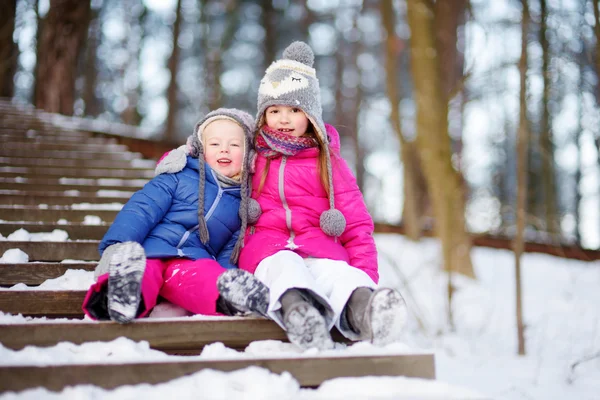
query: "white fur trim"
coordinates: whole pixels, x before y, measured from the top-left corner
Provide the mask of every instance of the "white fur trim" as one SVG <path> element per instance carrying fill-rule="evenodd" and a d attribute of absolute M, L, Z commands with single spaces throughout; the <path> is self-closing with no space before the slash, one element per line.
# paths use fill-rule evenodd
<path fill-rule="evenodd" d="M 171 151 L 159 162 L 155 169 L 155 176 L 165 173 L 175 173 L 179 172 L 184 169 L 187 162 L 186 145 L 183 145 L 178 148 Z"/>

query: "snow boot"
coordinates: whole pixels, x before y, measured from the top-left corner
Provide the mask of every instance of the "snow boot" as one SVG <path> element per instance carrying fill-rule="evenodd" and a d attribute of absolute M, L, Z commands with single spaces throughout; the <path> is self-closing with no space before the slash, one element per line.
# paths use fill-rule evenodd
<path fill-rule="evenodd" d="M 269 297 L 270 293 L 267 286 L 252 274 L 244 270 L 238 269 L 229 269 L 218 277 L 217 286 L 220 296 L 219 301 L 225 301 L 222 307 L 229 315 L 243 315 L 252 312 L 268 318 L 267 311 L 269 304 Z"/>
<path fill-rule="evenodd" d="M 282 305 L 283 321 L 288 339 L 294 344 L 303 349 L 316 348 L 320 350 L 334 349 L 334 345 L 325 319 L 319 310 L 309 302 L 307 296 L 298 289 L 288 289 L 282 296 L 280 300 Z"/>
<path fill-rule="evenodd" d="M 381 288 L 374 291 L 369 288 L 364 287 L 360 287 L 353 292 L 345 308 L 346 317 L 353 330 L 359 334 L 360 340 L 370 340 L 374 345 L 383 346 L 400 340 L 407 318 L 407 309 L 405 301 L 398 291 L 388 288 Z"/>
<path fill-rule="evenodd" d="M 138 314 L 138 309 L 140 305 L 141 297 L 141 286 L 146 264 L 146 259 L 143 247 L 138 242 L 122 242 L 124 243 L 115 244 L 116 248 L 110 259 L 109 264 L 108 295 L 108 312 L 111 320 L 121 323 L 130 323 Z"/>

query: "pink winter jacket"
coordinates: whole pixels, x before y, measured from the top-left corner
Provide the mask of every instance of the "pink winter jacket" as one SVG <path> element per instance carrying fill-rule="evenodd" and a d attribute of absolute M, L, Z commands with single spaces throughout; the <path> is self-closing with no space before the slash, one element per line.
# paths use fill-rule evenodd
<path fill-rule="evenodd" d="M 245 244 L 241 251 L 239 262 L 239 267 L 253 273 L 262 260 L 282 250 L 293 250 L 303 257 L 325 258 L 344 261 L 368 274 L 376 284 L 379 279 L 376 248 L 373 237 L 374 225 L 354 176 L 340 154 L 339 134 L 332 125 L 325 124 L 330 141 L 335 207 L 344 214 L 347 224 L 344 233 L 337 239 L 327 235 L 320 229 L 320 214 L 329 208 L 329 201 L 318 174 L 317 158 L 319 150 L 315 148 L 303 150 L 294 156 L 271 159 L 270 169 L 260 195 L 257 190 L 266 164 L 266 158 L 259 155 L 256 161 L 256 171 L 253 177 L 253 198 L 258 200 L 262 210 L 262 214 L 256 224 L 248 228 L 245 237 Z M 293 246 L 288 243 L 292 234 L 286 225 L 286 211 L 284 207 L 284 199 L 291 213 L 291 226 L 294 233 Z M 280 186 L 279 176 L 283 172 L 283 181 Z"/>

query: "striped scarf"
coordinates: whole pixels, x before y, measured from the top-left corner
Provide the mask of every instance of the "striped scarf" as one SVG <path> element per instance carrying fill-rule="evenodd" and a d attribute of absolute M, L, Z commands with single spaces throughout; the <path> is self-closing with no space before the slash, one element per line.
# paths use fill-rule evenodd
<path fill-rule="evenodd" d="M 317 146 L 317 141 L 311 137 L 297 137 L 272 129 L 265 125 L 259 132 L 256 143 L 256 151 L 260 154 L 267 158 L 276 158 L 282 155 L 292 156 L 303 150 Z"/>

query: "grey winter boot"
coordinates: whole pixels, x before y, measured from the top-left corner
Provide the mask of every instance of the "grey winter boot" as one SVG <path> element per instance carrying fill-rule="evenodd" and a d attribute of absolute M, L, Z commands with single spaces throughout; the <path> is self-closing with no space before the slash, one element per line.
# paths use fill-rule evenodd
<path fill-rule="evenodd" d="M 303 293 L 297 289 L 289 289 L 283 295 L 280 300 L 282 305 L 283 319 L 283 323 L 286 329 L 286 333 L 290 342 L 298 346 L 303 349 L 307 349 L 315 347 L 321 350 L 325 350 L 334 348 L 334 344 L 330 335 L 325 318 L 317 308 L 311 304 Z"/>
<path fill-rule="evenodd" d="M 267 311 L 269 303 L 269 297 L 270 293 L 268 287 L 249 272 L 239 269 L 229 269 L 218 277 L 217 286 L 221 299 L 226 300 L 225 308 L 233 315 L 243 315 L 244 313 L 253 312 L 268 318 Z"/>
<path fill-rule="evenodd" d="M 109 262 L 108 297 L 108 312 L 111 320 L 121 323 L 127 323 L 133 320 L 137 315 L 141 299 L 141 286 L 146 264 L 146 259 L 143 247 L 138 242 L 124 242 L 110 246 L 115 246 L 114 251 L 111 256 Z"/>
<path fill-rule="evenodd" d="M 360 335 L 360 340 L 370 340 L 373 344 L 382 346 L 400 340 L 402 332 L 406 322 L 407 316 L 407 308 L 404 300 L 398 291 L 387 288 L 381 288 L 375 291 L 369 288 L 362 287 L 356 289 L 352 294 L 345 309 L 347 319 L 352 328 Z"/>

